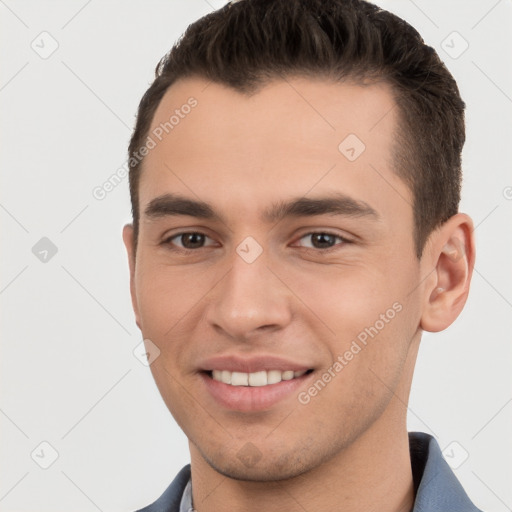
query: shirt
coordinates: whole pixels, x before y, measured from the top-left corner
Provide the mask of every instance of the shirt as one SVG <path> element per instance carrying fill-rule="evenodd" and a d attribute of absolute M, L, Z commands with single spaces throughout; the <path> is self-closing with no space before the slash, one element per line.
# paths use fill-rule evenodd
<path fill-rule="evenodd" d="M 415 494 L 415 499 L 412 512 L 482 512 L 471 501 L 449 466 L 444 459 L 437 441 L 429 434 L 418 432 L 410 432 L 409 437 L 410 452 Z M 193 511 L 190 471 L 190 464 L 187 464 L 178 474 L 160 498 L 151 505 L 140 510 L 137 512 L 188 512 Z"/>

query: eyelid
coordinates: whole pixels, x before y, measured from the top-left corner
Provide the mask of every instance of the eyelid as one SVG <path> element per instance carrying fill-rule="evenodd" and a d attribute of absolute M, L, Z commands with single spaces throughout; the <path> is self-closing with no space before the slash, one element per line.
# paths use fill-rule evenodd
<path fill-rule="evenodd" d="M 167 245 L 171 244 L 174 245 L 175 249 L 179 251 L 197 251 L 206 247 L 210 247 L 215 244 L 206 244 L 201 247 L 195 249 L 191 249 L 177 245 L 171 240 L 178 238 L 185 234 L 196 234 L 203 235 L 205 238 L 215 242 L 213 238 L 204 232 L 196 229 L 186 229 L 181 231 L 164 236 L 164 237 L 161 243 L 163 245 Z"/>
<path fill-rule="evenodd" d="M 307 231 L 296 238 L 294 244 L 295 244 L 303 238 L 309 236 L 316 234 L 322 234 L 335 237 L 341 240 L 341 243 L 337 243 L 331 247 L 324 248 L 306 247 L 301 247 L 306 250 L 310 250 L 318 252 L 326 252 L 337 249 L 341 246 L 355 242 L 353 240 L 339 233 L 334 232 L 328 229 L 319 229 L 317 230 Z"/>

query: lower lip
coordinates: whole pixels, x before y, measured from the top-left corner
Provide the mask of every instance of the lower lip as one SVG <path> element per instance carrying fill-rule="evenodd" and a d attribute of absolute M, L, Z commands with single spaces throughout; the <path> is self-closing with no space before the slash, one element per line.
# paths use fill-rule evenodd
<path fill-rule="evenodd" d="M 314 372 L 309 373 L 293 379 L 265 386 L 234 386 L 217 381 L 212 378 L 203 371 L 200 375 L 208 390 L 214 399 L 222 406 L 228 409 L 246 412 L 262 411 L 270 408 L 282 400 L 296 393 L 313 374 Z"/>

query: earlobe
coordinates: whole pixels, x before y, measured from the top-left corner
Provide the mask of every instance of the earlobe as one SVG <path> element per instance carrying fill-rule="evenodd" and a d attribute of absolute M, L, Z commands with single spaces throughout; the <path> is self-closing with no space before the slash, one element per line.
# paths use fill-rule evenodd
<path fill-rule="evenodd" d="M 135 268 L 136 264 L 135 251 L 134 229 L 132 224 L 126 224 L 123 229 L 123 234 L 122 234 L 125 247 L 127 252 L 130 274 L 130 290 L 132 305 L 135 315 L 136 323 L 139 328 L 141 328 L 136 294 L 135 275 Z"/>
<path fill-rule="evenodd" d="M 436 332 L 446 329 L 458 317 L 466 302 L 469 291 L 475 256 L 475 247 L 473 231 L 473 224 L 471 218 L 465 214 L 459 213 L 450 218 L 446 223 L 433 233 L 430 248 L 431 256 L 429 260 L 433 266 L 433 270 L 425 288 L 423 313 L 421 319 L 420 327 L 425 331 Z"/>

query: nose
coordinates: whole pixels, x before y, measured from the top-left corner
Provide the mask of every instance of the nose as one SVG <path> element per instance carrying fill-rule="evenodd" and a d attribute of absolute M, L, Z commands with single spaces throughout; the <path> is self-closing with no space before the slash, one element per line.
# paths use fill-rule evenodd
<path fill-rule="evenodd" d="M 290 292 L 267 266 L 266 258 L 261 256 L 254 262 L 248 263 L 235 253 L 232 259 L 231 269 L 216 287 L 209 303 L 206 319 L 216 330 L 233 339 L 245 341 L 264 332 L 269 333 L 285 328 L 290 322 L 292 317 Z"/>

